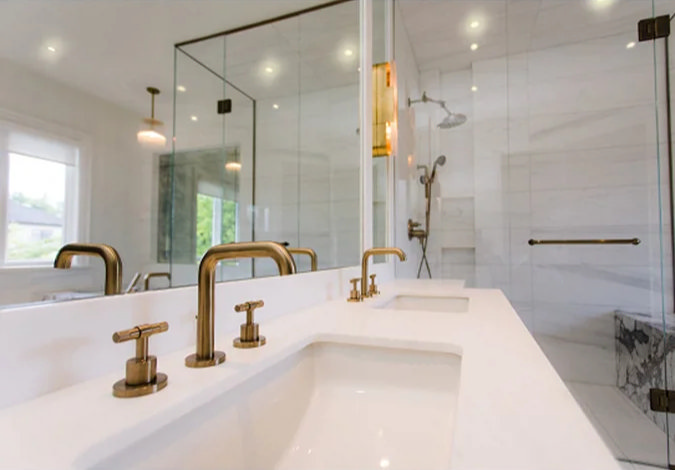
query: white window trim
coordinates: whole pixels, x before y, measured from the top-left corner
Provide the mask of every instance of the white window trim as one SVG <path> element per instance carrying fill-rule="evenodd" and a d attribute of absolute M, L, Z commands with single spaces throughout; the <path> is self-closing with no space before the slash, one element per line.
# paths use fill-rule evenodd
<path fill-rule="evenodd" d="M 78 209 L 75 213 L 77 230 L 75 236 L 78 242 L 88 242 L 90 238 L 91 204 L 91 163 L 92 147 L 91 138 L 85 133 L 54 123 L 0 108 L 0 129 L 7 128 L 13 130 L 36 134 L 77 147 L 79 151 L 78 160 L 78 176 L 73 197 L 69 199 L 68 204 L 78 203 Z M 11 264 L 0 264 L 0 270 L 24 271 L 42 271 L 54 268 L 50 265 L 26 263 L 17 265 Z M 7 135 L 0 131 L 0 174 L 8 174 Z M 4 261 L 4 253 L 6 242 L 7 211 L 5 209 L 0 234 L 0 255 Z M 7 208 L 8 178 L 0 178 L 0 207 Z M 89 257 L 76 257 L 73 262 L 74 267 L 89 267 Z"/>

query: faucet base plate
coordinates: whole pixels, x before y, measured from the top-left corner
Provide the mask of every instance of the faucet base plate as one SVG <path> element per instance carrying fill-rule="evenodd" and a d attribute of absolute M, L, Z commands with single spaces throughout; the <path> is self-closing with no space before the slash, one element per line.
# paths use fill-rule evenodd
<path fill-rule="evenodd" d="M 226 356 L 224 352 L 220 351 L 214 351 L 213 359 L 199 359 L 196 354 L 191 354 L 185 358 L 185 366 L 193 368 L 203 368 L 208 367 L 215 366 L 222 363 L 226 361 Z"/>
<path fill-rule="evenodd" d="M 266 344 L 266 338 L 263 336 L 259 336 L 257 340 L 247 341 L 242 340 L 240 337 L 233 339 L 233 346 L 236 348 L 240 348 L 244 349 L 260 347 Z"/>
<path fill-rule="evenodd" d="M 157 392 L 165 388 L 168 383 L 168 376 L 163 373 L 157 373 L 155 379 L 151 382 L 147 384 L 137 385 L 128 385 L 125 379 L 122 379 L 116 382 L 113 386 L 113 396 L 121 398 L 127 398 L 143 396 Z"/>

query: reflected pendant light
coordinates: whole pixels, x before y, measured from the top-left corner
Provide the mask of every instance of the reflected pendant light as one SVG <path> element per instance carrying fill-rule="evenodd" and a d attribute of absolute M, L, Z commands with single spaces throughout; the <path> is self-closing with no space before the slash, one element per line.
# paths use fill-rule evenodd
<path fill-rule="evenodd" d="M 151 118 L 144 118 L 143 121 L 148 127 L 138 132 L 137 137 L 138 141 L 145 146 L 156 147 L 164 147 L 166 144 L 166 137 L 156 129 L 162 127 L 164 122 L 155 119 L 155 96 L 159 94 L 160 90 L 154 87 L 148 87 L 147 91 L 151 96 Z"/>

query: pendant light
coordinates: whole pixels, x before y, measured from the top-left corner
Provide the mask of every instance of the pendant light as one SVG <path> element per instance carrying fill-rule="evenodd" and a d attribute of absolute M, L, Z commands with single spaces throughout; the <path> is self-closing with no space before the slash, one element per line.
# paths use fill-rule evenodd
<path fill-rule="evenodd" d="M 155 129 L 163 127 L 163 122 L 156 119 L 154 114 L 155 110 L 155 96 L 159 94 L 160 90 L 154 87 L 148 87 L 147 91 L 151 96 L 151 117 L 142 119 L 144 123 L 147 124 L 148 128 L 142 130 L 137 133 L 138 142 L 145 146 L 154 147 L 164 147 L 166 144 L 166 137 Z"/>

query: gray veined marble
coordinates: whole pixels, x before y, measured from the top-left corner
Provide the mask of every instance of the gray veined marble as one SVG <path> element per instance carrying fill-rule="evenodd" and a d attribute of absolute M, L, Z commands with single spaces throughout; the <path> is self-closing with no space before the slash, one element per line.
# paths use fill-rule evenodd
<path fill-rule="evenodd" d="M 666 325 L 666 333 L 664 337 L 663 323 L 647 315 L 616 311 L 615 316 L 615 334 L 617 377 L 617 385 L 629 399 L 666 433 L 666 413 L 656 413 L 651 411 L 649 405 L 649 388 L 673 388 L 675 384 L 675 325 Z"/>

